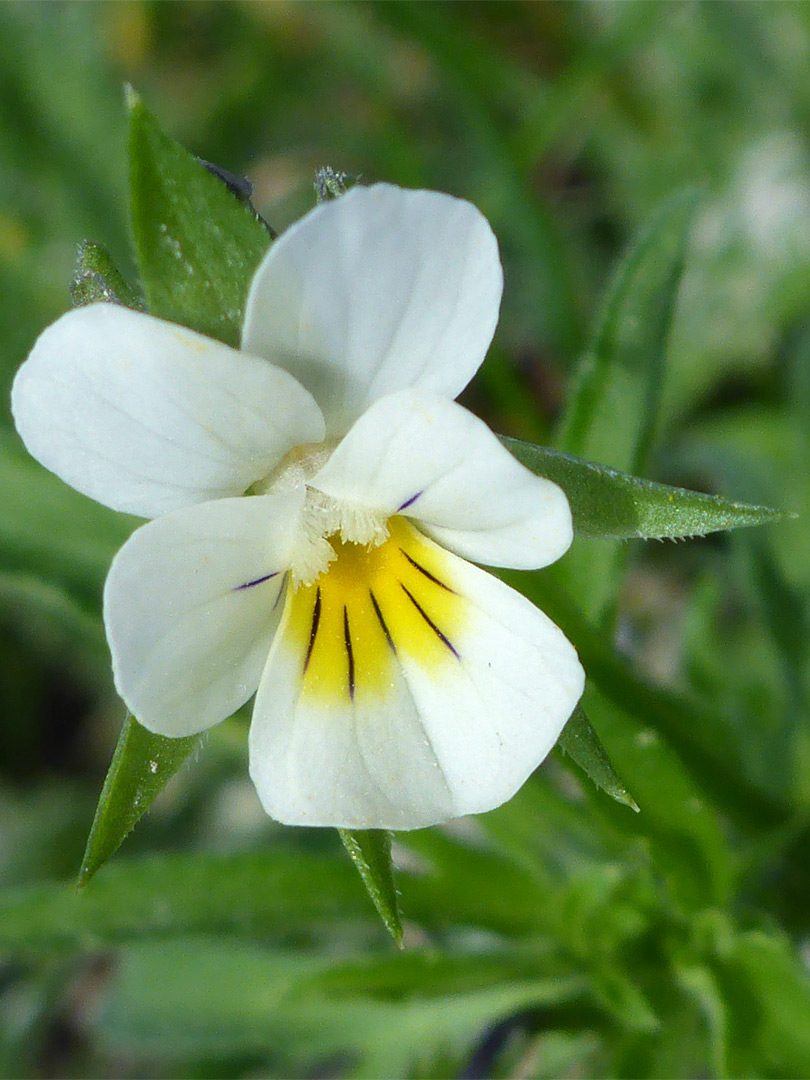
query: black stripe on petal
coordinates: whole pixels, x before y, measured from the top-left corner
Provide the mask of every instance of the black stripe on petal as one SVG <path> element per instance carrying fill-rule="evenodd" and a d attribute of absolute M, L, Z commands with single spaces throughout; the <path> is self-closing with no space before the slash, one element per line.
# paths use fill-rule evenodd
<path fill-rule="evenodd" d="M 351 637 L 347 607 L 344 605 L 343 617 L 344 633 L 344 640 L 346 649 L 348 664 L 348 686 L 350 699 L 354 700 L 355 692 L 355 666 L 353 649 Z"/>
<path fill-rule="evenodd" d="M 267 581 L 277 576 L 279 572 L 277 571 L 246 582 L 236 587 L 231 591 L 239 591 L 254 587 Z"/>
<path fill-rule="evenodd" d="M 405 585 L 400 582 L 402 588 L 416 609 L 427 624 L 440 640 L 457 659 L 461 659 L 459 653 L 447 637 L 439 628 L 422 607 Z"/>
<path fill-rule="evenodd" d="M 411 565 L 429 580 L 443 589 L 454 594 L 454 590 L 452 589 L 436 577 L 429 571 L 409 555 L 404 549 L 400 549 L 401 552 Z"/>
<path fill-rule="evenodd" d="M 383 615 L 373 591 L 369 590 L 370 599 L 376 616 L 385 636 L 387 642 L 393 654 L 396 658 L 397 652 L 396 648 Z"/>
<path fill-rule="evenodd" d="M 321 590 L 318 586 L 313 612 L 309 642 L 304 663 L 304 673 L 307 670 L 314 647 L 319 625 L 321 612 Z"/>

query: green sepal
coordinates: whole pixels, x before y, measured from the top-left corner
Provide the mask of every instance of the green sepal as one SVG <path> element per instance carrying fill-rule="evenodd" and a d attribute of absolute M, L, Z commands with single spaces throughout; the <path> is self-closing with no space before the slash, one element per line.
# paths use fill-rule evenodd
<path fill-rule="evenodd" d="M 84 241 L 79 246 L 74 274 L 70 286 L 71 299 L 75 307 L 85 306 L 92 303 L 101 302 L 116 303 L 132 309 L 143 310 L 143 304 L 128 284 L 114 263 L 108 251 L 102 245 L 89 241 Z"/>
<path fill-rule="evenodd" d="M 398 947 L 402 947 L 402 927 L 391 853 L 391 834 L 383 830 L 354 830 L 338 829 L 341 841 L 356 867 L 372 901 L 386 928 L 393 938 Z"/>
<path fill-rule="evenodd" d="M 584 537 L 638 538 L 645 539 L 685 538 L 738 527 L 759 525 L 784 519 L 791 514 L 771 508 L 733 501 L 717 496 L 675 487 L 628 475 L 608 466 L 597 464 L 566 453 L 501 435 L 501 441 L 516 458 L 533 472 L 555 482 L 565 491 L 571 506 L 575 534 Z"/>
<path fill-rule="evenodd" d="M 189 755 L 202 742 L 199 735 L 170 739 L 148 731 L 132 717 L 128 716 L 123 726 L 100 797 L 82 861 L 78 881 L 81 888 L 114 853 Z"/>
<path fill-rule="evenodd" d="M 580 767 L 596 786 L 616 801 L 629 807 L 637 813 L 640 809 L 618 776 L 605 749 L 582 707 L 578 705 L 563 729 L 557 744 L 558 748 L 566 754 Z"/>
<path fill-rule="evenodd" d="M 246 297 L 254 271 L 270 243 L 270 236 L 248 203 L 240 199 L 198 159 L 164 133 L 155 117 L 150 113 L 132 89 L 126 93 L 129 112 L 129 140 L 132 234 L 147 305 L 153 315 L 182 324 L 235 347 L 240 339 Z"/>

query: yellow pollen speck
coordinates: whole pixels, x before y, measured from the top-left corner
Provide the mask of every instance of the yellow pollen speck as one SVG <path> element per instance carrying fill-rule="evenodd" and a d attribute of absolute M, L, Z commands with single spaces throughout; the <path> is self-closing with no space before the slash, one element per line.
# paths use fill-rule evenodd
<path fill-rule="evenodd" d="M 286 637 L 300 656 L 303 684 L 302 696 L 349 700 L 360 696 L 380 698 L 392 684 L 393 667 L 399 657 L 409 657 L 428 667 L 459 662 L 458 633 L 463 620 L 463 601 L 447 580 L 448 560 L 406 520 L 398 516 L 388 520 L 389 538 L 377 546 L 341 542 L 335 535 L 329 539 L 337 557 L 315 581 L 289 592 Z"/>

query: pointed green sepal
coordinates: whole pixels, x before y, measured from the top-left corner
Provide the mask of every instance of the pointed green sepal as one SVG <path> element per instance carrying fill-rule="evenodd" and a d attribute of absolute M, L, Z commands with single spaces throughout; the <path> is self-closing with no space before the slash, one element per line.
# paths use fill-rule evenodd
<path fill-rule="evenodd" d="M 115 265 L 108 251 L 102 245 L 89 241 L 85 241 L 79 246 L 73 278 L 70 285 L 70 291 L 73 304 L 78 307 L 97 302 L 107 302 L 116 303 L 132 309 L 141 310 L 143 305 Z"/>
<path fill-rule="evenodd" d="M 168 782 L 201 740 L 200 735 L 171 739 L 149 732 L 129 715 L 124 724 L 101 794 L 79 873 L 78 885 L 83 886 L 116 851 Z"/>
<path fill-rule="evenodd" d="M 646 539 L 685 538 L 738 527 L 759 525 L 784 519 L 792 515 L 775 509 L 728 500 L 722 497 L 688 490 L 634 477 L 607 466 L 597 464 L 565 453 L 507 437 L 500 439 L 518 460 L 533 472 L 557 483 L 565 492 L 570 502 L 576 535 L 587 537 L 637 538 Z"/>
<path fill-rule="evenodd" d="M 143 286 L 150 313 L 156 316 L 182 324 L 232 345 L 239 345 L 246 295 L 255 269 L 270 245 L 270 236 L 252 208 L 195 157 L 163 132 L 157 120 L 131 89 L 128 93 L 132 233 Z"/>
<path fill-rule="evenodd" d="M 616 801 L 629 807 L 637 813 L 640 809 L 618 776 L 604 747 L 581 706 L 577 707 L 562 731 L 557 744 L 558 748 L 566 754 L 580 767 L 596 786 Z"/>
<path fill-rule="evenodd" d="M 398 947 L 402 947 L 402 927 L 391 853 L 391 833 L 381 830 L 352 830 L 338 829 L 339 834 L 345 848 L 358 871 L 372 901 L 386 928 L 393 938 Z"/>

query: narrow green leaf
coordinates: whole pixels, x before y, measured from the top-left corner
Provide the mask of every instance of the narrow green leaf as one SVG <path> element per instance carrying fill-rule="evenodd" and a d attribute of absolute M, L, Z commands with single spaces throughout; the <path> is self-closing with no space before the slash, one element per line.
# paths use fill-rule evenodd
<path fill-rule="evenodd" d="M 620 266 L 609 289 L 604 309 L 589 348 L 581 359 L 574 381 L 574 388 L 557 444 L 559 449 L 632 473 L 643 473 L 657 419 L 663 376 L 665 349 L 682 272 L 687 237 L 697 195 L 692 190 L 668 200 Z M 555 571 L 578 598 L 582 607 L 593 620 L 607 620 L 615 600 L 627 552 L 612 545 L 595 545 L 576 543 L 565 562 Z"/>
<path fill-rule="evenodd" d="M 79 873 L 79 885 L 83 886 L 114 853 L 150 806 L 156 797 L 194 749 L 200 744 L 201 736 L 194 736 L 171 739 L 149 732 L 129 715 L 124 724 L 101 794 Z"/>
<path fill-rule="evenodd" d="M 728 1066 L 728 1010 L 722 993 L 711 969 L 703 965 L 680 962 L 677 957 L 673 965 L 678 984 L 689 995 L 693 998 L 703 1017 L 707 1028 L 708 1040 L 713 1074 L 718 1077 L 724 1077 L 730 1074 Z"/>
<path fill-rule="evenodd" d="M 111 302 L 135 309 L 142 309 L 142 303 L 120 273 L 108 252 L 102 245 L 85 240 L 79 247 L 74 275 L 70 287 L 71 296 L 74 306 L 82 306 L 97 302 Z"/>
<path fill-rule="evenodd" d="M 652 1032 L 660 1029 L 662 1022 L 633 977 L 619 971 L 607 967 L 597 974 L 595 989 L 597 998 L 604 1006 L 627 1030 L 635 1032 Z"/>
<path fill-rule="evenodd" d="M 398 946 L 402 947 L 402 928 L 391 854 L 391 834 L 382 830 L 351 830 L 339 829 L 339 834 L 345 848 L 358 871 L 372 901 L 384 924 Z"/>
<path fill-rule="evenodd" d="M 151 314 L 182 324 L 236 346 L 242 328 L 244 304 L 252 275 L 270 243 L 269 234 L 252 209 L 196 158 L 163 132 L 157 121 L 131 89 L 127 95 L 130 118 L 129 137 L 132 231 L 145 294 Z"/>
<path fill-rule="evenodd" d="M 639 808 L 616 773 L 608 755 L 597 734 L 581 706 L 578 706 L 567 723 L 558 741 L 558 747 L 574 761 L 598 787 L 616 801 L 625 805 L 639 813 Z"/>
<path fill-rule="evenodd" d="M 598 537 L 656 539 L 702 536 L 715 531 L 763 524 L 783 519 L 791 515 L 775 509 L 728 500 L 722 497 L 683 489 L 628 475 L 614 468 L 581 459 L 570 454 L 503 436 L 501 440 L 514 456 L 532 471 L 553 481 L 564 489 L 571 505 L 575 534 L 582 537 Z"/>
<path fill-rule="evenodd" d="M 73 883 L 41 882 L 0 892 L 0 950 L 12 951 L 97 948 L 104 945 L 189 933 L 249 936 L 295 931 L 323 921 L 344 923 L 349 919 L 371 923 L 369 906 L 347 861 L 293 850 L 229 855 L 165 855 L 115 861 L 78 891 Z"/>
<path fill-rule="evenodd" d="M 665 348 L 682 271 L 688 232 L 698 196 L 694 190 L 680 193 L 665 203 L 618 269 L 608 293 L 603 314 L 577 372 L 572 398 L 564 417 L 559 439 L 559 448 L 633 473 L 643 468 L 657 412 L 657 401 L 661 387 Z"/>

